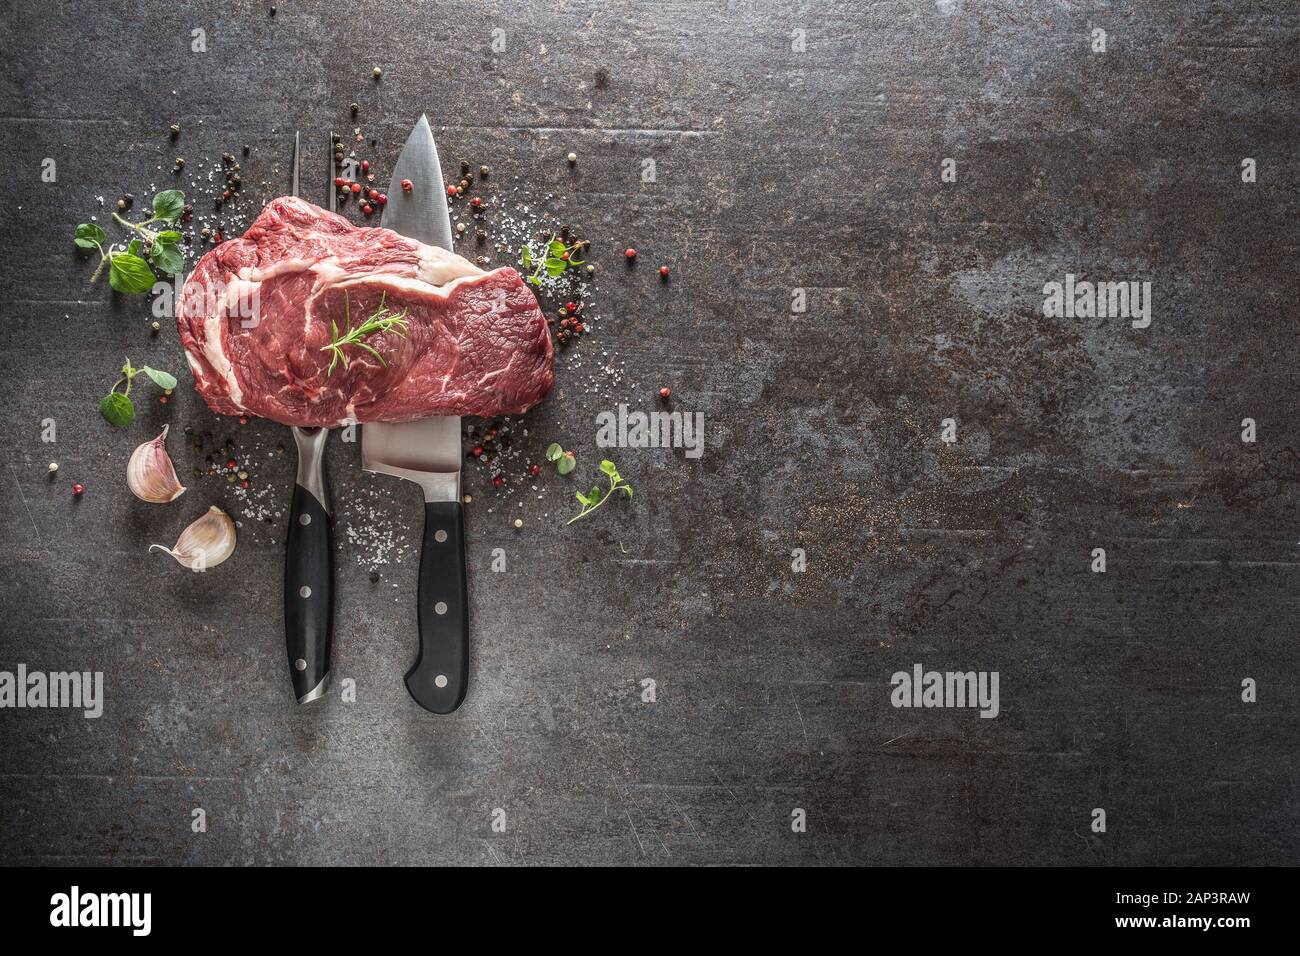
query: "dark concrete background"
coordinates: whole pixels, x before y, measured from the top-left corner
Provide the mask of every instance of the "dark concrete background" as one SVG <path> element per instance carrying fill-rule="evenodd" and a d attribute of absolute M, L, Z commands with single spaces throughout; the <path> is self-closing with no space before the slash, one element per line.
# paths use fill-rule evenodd
<path fill-rule="evenodd" d="M 248 3 L 19 2 L 0 19 L 0 143 L 6 162 L 0 376 L 4 384 L 0 668 L 104 670 L 108 701 L 98 721 L 67 711 L 0 711 L 0 861 L 23 863 L 1294 863 L 1297 859 L 1297 348 L 1300 11 L 1288 0 L 1242 2 L 408 3 Z M 166 508 L 136 502 L 121 480 L 129 451 L 168 421 L 265 456 L 256 485 L 287 505 L 291 473 L 278 426 L 215 419 L 184 382 L 169 407 L 147 403 L 129 432 L 111 430 L 94 409 L 123 356 L 184 371 L 174 328 L 151 337 L 145 299 L 115 300 L 71 250 L 71 227 L 125 190 L 144 198 L 169 183 L 173 154 L 199 165 L 248 142 L 244 211 L 283 191 L 292 130 L 350 129 L 349 102 L 389 163 L 417 114 L 429 110 L 448 168 L 461 156 L 492 165 L 490 230 L 524 199 L 595 240 L 600 331 L 559 364 L 554 396 L 527 417 L 526 457 L 560 439 L 595 473 L 595 415 L 622 400 L 649 411 L 667 383 L 677 408 L 706 414 L 707 453 L 622 449 L 614 456 L 638 494 L 570 528 L 571 480 L 545 475 L 536 493 L 492 489 L 489 468 L 467 468 L 474 651 L 470 699 L 451 719 L 420 712 L 400 683 L 413 652 L 414 557 L 384 567 L 374 584 L 365 547 L 340 543 L 334 677 L 355 679 L 358 699 L 294 706 L 285 669 L 279 592 L 283 525 L 245 524 L 233 559 L 201 576 L 145 553 L 214 502 L 240 510 L 224 480 L 189 473 L 197 458 L 183 440 L 171 446 L 190 492 Z M 1000 671 L 1002 716 L 890 707 L 889 676 L 914 665 Z M 1040 287 L 1066 273 L 1154 282 L 1154 322 L 1042 318 Z M 420 522 L 415 492 L 360 475 L 356 447 L 331 442 L 335 500 L 365 503 L 338 531 L 373 520 L 411 541 Z M 603 351 L 627 369 L 616 385 L 594 372 Z M 958 159 L 958 183 L 939 183 L 942 158 Z M 1107 574 L 1088 572 L 1092 548 L 1107 548 Z M 946 417 L 959 420 L 958 444 L 937 440 Z M 1255 157 L 1260 181 L 1243 185 L 1238 163 Z M 790 315 L 793 288 L 807 289 L 808 313 Z M 1108 31 L 1107 53 L 1089 52 L 1093 27 Z M 1107 809 L 1107 833 L 1089 831 L 1092 808 Z M 1240 441 L 1242 418 L 1257 419 L 1258 443 Z M 1258 704 L 1239 699 L 1245 677 L 1259 682 Z M 490 572 L 492 548 L 506 549 L 508 572 Z M 193 28 L 206 29 L 208 53 L 190 52 Z M 208 832 L 191 833 L 192 808 L 207 811 Z M 43 158 L 57 159 L 57 183 L 40 181 Z M 643 251 L 632 271 L 618 257 L 628 243 Z M 807 809 L 808 832 L 791 832 L 794 807 Z M 791 572 L 791 549 L 806 549 L 808 571 Z M 58 443 L 40 441 L 44 418 L 58 422 Z M 641 182 L 642 159 L 656 159 L 657 183 Z M 642 679 L 657 681 L 657 702 L 641 702 Z"/>

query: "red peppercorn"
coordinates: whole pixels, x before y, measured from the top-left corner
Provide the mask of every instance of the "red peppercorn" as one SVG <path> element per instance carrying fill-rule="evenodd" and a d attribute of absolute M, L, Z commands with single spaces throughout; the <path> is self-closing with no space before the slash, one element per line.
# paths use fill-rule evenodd
<path fill-rule="evenodd" d="M 169 399 L 167 395 L 159 396 L 159 403 L 164 405 L 168 403 Z"/>
<path fill-rule="evenodd" d="M 223 201 L 230 199 L 232 194 L 230 190 L 224 190 L 222 194 Z"/>
<path fill-rule="evenodd" d="M 369 199 L 373 200 L 377 200 L 380 195 L 378 191 L 372 188 L 368 191 L 368 195 Z"/>
<path fill-rule="evenodd" d="M 226 465 L 227 468 L 232 470 L 237 467 L 237 461 L 233 458 L 227 460 Z"/>
<path fill-rule="evenodd" d="M 480 457 L 483 453 L 484 448 L 480 445 L 477 445 L 472 448 L 471 453 L 476 457 Z"/>
<path fill-rule="evenodd" d="M 453 185 L 449 185 L 447 188 L 447 195 L 450 197 L 454 197 L 457 192 L 457 188 Z M 402 188 L 407 191 L 409 191 L 406 185 L 405 179 L 402 184 Z"/>
<path fill-rule="evenodd" d="M 240 487 L 246 489 L 250 487 L 250 482 L 247 480 L 243 480 L 239 482 Z"/>
<path fill-rule="evenodd" d="M 245 416 L 241 416 L 239 419 L 239 423 L 242 425 L 248 424 L 249 419 Z"/>
<path fill-rule="evenodd" d="M 568 302 L 565 307 L 567 311 L 571 313 L 576 312 L 577 308 L 576 303 L 572 302 Z"/>
<path fill-rule="evenodd" d="M 670 271 L 669 267 L 665 265 L 659 268 L 659 273 L 661 277 L 666 278 L 670 275 Z"/>
<path fill-rule="evenodd" d="M 504 477 L 500 475 L 496 475 L 493 479 L 493 485 L 498 488 L 504 484 Z"/>
<path fill-rule="evenodd" d="M 386 195 L 381 193 L 376 198 L 380 206 L 386 205 L 388 198 Z"/>
<path fill-rule="evenodd" d="M 573 328 L 575 332 L 580 334 L 585 331 L 585 327 L 581 322 L 575 324 Z"/>
<path fill-rule="evenodd" d="M 370 164 L 368 160 L 363 160 L 360 165 L 362 171 L 365 172 L 370 169 Z"/>
<path fill-rule="evenodd" d="M 84 490 L 83 484 L 77 483 L 72 486 L 72 491 L 74 495 L 81 495 Z"/>
<path fill-rule="evenodd" d="M 476 196 L 471 199 L 471 206 L 476 209 L 481 208 L 482 204 L 482 198 Z"/>
<path fill-rule="evenodd" d="M 532 464 L 529 468 L 529 474 L 533 476 L 537 476 L 540 472 L 540 466 L 536 464 Z"/>
<path fill-rule="evenodd" d="M 665 399 L 669 398 L 671 393 L 669 387 L 662 387 L 659 392 L 661 398 Z"/>
<path fill-rule="evenodd" d="M 214 233 L 212 237 L 214 244 L 220 244 L 223 240 L 223 236 L 222 232 L 218 230 Z"/>
<path fill-rule="evenodd" d="M 625 250 L 625 255 L 627 259 L 631 260 L 635 258 L 637 254 L 635 248 L 630 247 Z"/>
<path fill-rule="evenodd" d="M 342 187 L 346 185 L 347 181 L 341 177 L 337 177 L 334 181 L 335 187 Z"/>
<path fill-rule="evenodd" d="M 368 217 L 373 214 L 373 207 L 368 203 L 363 203 L 361 206 L 361 210 L 364 215 Z"/>
<path fill-rule="evenodd" d="M 362 191 L 362 186 L 358 183 L 351 183 L 350 189 L 353 194 L 358 194 Z"/>

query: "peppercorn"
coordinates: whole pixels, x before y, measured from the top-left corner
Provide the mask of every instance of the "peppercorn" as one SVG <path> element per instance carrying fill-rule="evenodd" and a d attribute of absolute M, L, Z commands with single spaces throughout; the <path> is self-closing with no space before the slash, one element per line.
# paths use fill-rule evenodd
<path fill-rule="evenodd" d="M 567 160 L 570 165 L 576 164 L 578 158 L 576 152 L 570 152 L 567 156 Z"/>
<path fill-rule="evenodd" d="M 372 72 L 373 77 L 377 80 L 381 78 L 383 74 L 381 67 L 375 66 Z"/>
<path fill-rule="evenodd" d="M 178 136 L 181 132 L 181 128 L 180 124 L 176 123 L 177 124 L 172 124 L 169 128 L 171 136 L 174 138 Z"/>
<path fill-rule="evenodd" d="M 382 193 L 378 195 L 377 200 L 380 206 L 386 205 L 388 198 L 385 194 Z"/>
<path fill-rule="evenodd" d="M 126 210 L 127 206 L 125 199 L 119 198 L 116 203 L 117 208 L 120 210 Z"/>
<path fill-rule="evenodd" d="M 479 172 L 480 178 L 485 178 L 489 176 L 490 172 L 490 168 L 486 165 L 479 166 Z"/>
<path fill-rule="evenodd" d="M 345 179 L 341 177 L 335 177 L 334 183 L 336 187 L 343 187 L 348 183 Z"/>
<path fill-rule="evenodd" d="M 471 449 L 471 454 L 476 457 L 480 457 L 483 453 L 483 447 L 480 445 L 476 445 Z"/>
<path fill-rule="evenodd" d="M 669 277 L 670 273 L 669 267 L 665 265 L 659 268 L 659 275 L 665 279 Z"/>
<path fill-rule="evenodd" d="M 481 197 L 476 196 L 471 199 L 470 204 L 473 208 L 477 209 L 482 207 L 482 201 Z"/>
<path fill-rule="evenodd" d="M 464 234 L 466 227 L 464 223 L 457 223 L 455 229 L 458 234 Z"/>
<path fill-rule="evenodd" d="M 48 473 L 53 474 L 58 471 L 59 465 L 55 462 L 51 462 L 48 467 Z"/>
<path fill-rule="evenodd" d="M 522 528 L 523 524 L 523 520 L 519 518 L 516 518 L 513 523 L 516 529 Z"/>
<path fill-rule="evenodd" d="M 241 471 L 237 473 L 241 481 L 245 481 L 248 480 L 249 474 L 245 471 Z"/>
<path fill-rule="evenodd" d="M 351 114 L 355 116 L 359 111 L 359 104 L 355 102 L 350 103 L 350 110 Z"/>
<path fill-rule="evenodd" d="M 83 484 L 77 483 L 72 485 L 72 491 L 74 495 L 79 496 L 83 493 L 84 489 Z"/>
<path fill-rule="evenodd" d="M 361 192 L 362 186 L 358 183 L 351 183 L 350 190 L 353 194 L 357 194 Z"/>
<path fill-rule="evenodd" d="M 533 476 L 537 476 L 540 472 L 540 466 L 536 464 L 529 465 L 529 474 Z"/>
<path fill-rule="evenodd" d="M 630 261 L 635 259 L 637 252 L 635 248 L 630 247 L 625 250 L 625 257 Z"/>
<path fill-rule="evenodd" d="M 361 170 L 364 172 L 368 171 L 370 168 L 370 164 L 368 160 L 363 160 L 360 165 Z"/>
<path fill-rule="evenodd" d="M 242 148 L 242 152 L 244 156 L 250 155 L 251 151 L 251 145 L 245 144 Z"/>
<path fill-rule="evenodd" d="M 400 186 L 404 192 L 410 193 L 413 189 L 413 183 L 408 179 L 402 179 L 400 182 Z"/>
<path fill-rule="evenodd" d="M 240 416 L 239 421 L 240 425 L 244 425 L 248 424 L 249 419 L 245 416 Z"/>
<path fill-rule="evenodd" d="M 151 322 L 151 327 L 152 331 L 156 332 L 160 331 L 161 326 L 158 321 Z"/>
<path fill-rule="evenodd" d="M 495 487 L 501 487 L 504 483 L 504 477 L 498 474 L 493 478 L 492 482 Z"/>
<path fill-rule="evenodd" d="M 377 201 L 380 195 L 378 191 L 374 189 L 370 189 L 368 192 L 369 199 Z"/>
<path fill-rule="evenodd" d="M 232 458 L 227 460 L 226 465 L 227 468 L 232 470 L 237 467 L 237 461 Z"/>
<path fill-rule="evenodd" d="M 363 202 L 360 207 L 363 214 L 368 217 L 372 215 L 373 211 L 373 207 L 367 202 Z"/>
<path fill-rule="evenodd" d="M 664 399 L 668 399 L 671 393 L 670 388 L 666 387 L 662 387 L 659 391 L 660 396 Z"/>
<path fill-rule="evenodd" d="M 178 170 L 184 167 L 185 161 L 183 157 L 176 157 L 174 164 L 175 168 Z"/>

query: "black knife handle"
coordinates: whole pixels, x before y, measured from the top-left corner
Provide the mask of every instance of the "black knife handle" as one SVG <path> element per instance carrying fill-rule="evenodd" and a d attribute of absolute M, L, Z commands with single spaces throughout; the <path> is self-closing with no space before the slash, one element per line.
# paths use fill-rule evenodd
<path fill-rule="evenodd" d="M 433 713 L 448 714 L 457 709 L 464 699 L 468 683 L 469 628 L 463 509 L 460 502 L 426 502 L 418 588 L 419 655 L 405 677 L 407 689 L 420 706 Z"/>
<path fill-rule="evenodd" d="M 300 704 L 323 696 L 330 667 L 331 636 L 333 629 L 334 597 L 333 541 L 331 520 L 322 503 L 307 489 L 295 483 L 290 511 L 284 582 L 286 645 L 295 695 Z"/>

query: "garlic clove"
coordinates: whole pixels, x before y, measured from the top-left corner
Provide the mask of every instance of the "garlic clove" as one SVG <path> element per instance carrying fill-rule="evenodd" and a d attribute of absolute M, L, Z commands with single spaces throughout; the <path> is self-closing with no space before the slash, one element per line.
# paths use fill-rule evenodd
<path fill-rule="evenodd" d="M 141 500 L 152 503 L 165 503 L 174 500 L 185 492 L 186 488 L 180 484 L 172 462 L 165 448 L 165 440 L 170 426 L 164 426 L 162 433 L 155 439 L 141 444 L 134 450 L 128 463 L 127 480 L 128 487 Z"/>
<path fill-rule="evenodd" d="M 197 572 L 204 571 L 225 561 L 233 552 L 236 542 L 236 532 L 234 522 L 226 513 L 213 505 L 206 513 L 188 526 L 181 534 L 173 548 L 155 544 L 149 547 L 150 554 L 156 549 L 169 554 L 185 567 Z"/>

